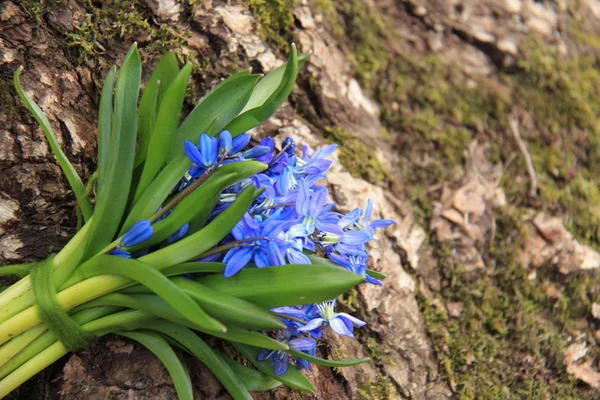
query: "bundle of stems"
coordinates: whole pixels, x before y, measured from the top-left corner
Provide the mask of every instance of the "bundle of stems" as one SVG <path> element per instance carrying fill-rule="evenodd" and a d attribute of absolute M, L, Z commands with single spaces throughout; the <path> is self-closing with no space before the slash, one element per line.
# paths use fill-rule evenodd
<path fill-rule="evenodd" d="M 265 76 L 243 71 L 222 81 L 200 101 L 180 124 L 180 117 L 192 66 L 180 68 L 173 53 L 163 55 L 138 101 L 142 69 L 136 43 L 132 46 L 118 71 L 114 66 L 106 75 L 99 106 L 98 137 L 98 169 L 86 186 L 65 156 L 46 116 L 20 85 L 21 66 L 14 75 L 17 92 L 40 125 L 77 199 L 78 231 L 59 253 L 37 263 L 1 267 L 0 274 L 23 277 L 0 294 L 0 399 L 69 352 L 81 349 L 95 338 L 113 332 L 143 344 L 163 362 L 170 373 L 180 399 L 192 399 L 191 379 L 173 348 L 189 352 L 207 365 L 235 399 L 250 399 L 249 390 L 268 390 L 281 384 L 312 392 L 313 386 L 299 370 L 291 368 L 280 374 L 273 370 L 273 363 L 258 356 L 262 348 L 311 362 L 336 367 L 354 365 L 367 360 L 327 361 L 277 338 L 273 332 L 285 329 L 290 320 L 301 326 L 308 320 L 277 312 L 277 308 L 319 303 L 334 298 L 363 281 L 365 277 L 319 257 L 311 257 L 311 264 L 288 264 L 270 268 L 247 267 L 232 276 L 225 277 L 226 263 L 210 261 L 214 256 L 249 243 L 251 239 L 225 241 L 263 192 L 251 179 L 271 167 L 259 160 L 260 148 L 235 155 L 227 153 L 241 134 L 267 120 L 290 94 L 299 70 L 307 55 L 299 55 L 292 44 L 288 62 Z M 219 152 L 217 163 L 199 168 L 185 149 L 188 143 L 198 143 L 203 133 L 212 138 L 225 130 L 233 140 L 231 147 Z M 207 346 L 201 335 L 210 335 L 227 341 L 255 367 L 250 368 Z M 237 186 L 234 199 L 216 212 L 225 190 Z M 382 277 L 371 270 L 369 276 Z"/>

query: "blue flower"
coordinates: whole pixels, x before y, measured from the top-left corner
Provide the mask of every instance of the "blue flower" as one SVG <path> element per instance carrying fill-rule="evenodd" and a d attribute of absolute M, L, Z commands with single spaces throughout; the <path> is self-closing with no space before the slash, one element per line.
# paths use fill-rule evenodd
<path fill-rule="evenodd" d="M 293 138 L 289 137 L 287 137 L 282 143 L 282 147 L 284 148 L 286 153 L 291 156 L 292 155 L 293 155 L 296 148 L 296 144 Z"/>
<path fill-rule="evenodd" d="M 262 158 L 266 155 L 268 155 L 271 151 L 271 149 L 267 146 L 259 146 L 261 145 L 253 147 L 247 150 L 242 153 L 243 157 L 247 159 L 251 159 L 253 158 L 257 160 L 262 162 L 261 158 Z"/>
<path fill-rule="evenodd" d="M 127 233 L 126 232 L 121 241 L 121 245 L 124 247 L 132 247 L 136 245 L 140 244 L 151 238 L 153 234 L 153 229 L 150 221 L 146 220 L 142 220 L 133 225 Z"/>
<path fill-rule="evenodd" d="M 262 162 L 269 165 L 273 158 L 273 153 L 272 155 L 275 145 L 274 141 L 272 138 L 268 137 L 261 140 L 261 141 L 257 147 L 268 147 L 269 150 L 262 155 L 257 157 L 256 160 Z"/>
<path fill-rule="evenodd" d="M 275 376 L 281 376 L 286 372 L 289 366 L 290 359 L 290 355 L 282 351 L 264 349 L 259 352 L 257 357 L 258 361 L 271 360 L 270 365 L 274 367 Z M 290 347 L 298 351 L 314 356 L 316 352 L 316 342 L 314 339 L 306 337 L 291 338 L 291 333 L 286 329 L 282 332 L 278 332 L 277 340 L 287 342 Z M 297 369 L 306 369 L 310 366 L 309 362 L 299 357 L 295 357 Z"/>
<path fill-rule="evenodd" d="M 379 286 L 383 285 L 380 281 L 366 274 L 367 266 L 366 262 L 368 255 L 367 251 L 364 250 L 364 246 L 351 246 L 340 244 L 334 248 L 342 255 L 331 253 L 328 258 L 352 272 L 359 275 L 365 276 L 365 280 L 369 283 Z"/>
<path fill-rule="evenodd" d="M 220 133 L 219 138 L 219 154 L 221 155 L 226 154 L 226 155 L 230 154 L 232 146 L 232 137 L 230 132 L 226 130 L 225 130 Z"/>
<path fill-rule="evenodd" d="M 326 302 L 321 303 L 317 306 L 319 311 L 320 317 L 312 320 L 303 327 L 298 330 L 302 332 L 309 331 L 319 328 L 325 321 L 337 333 L 342 336 L 354 337 L 353 334 L 354 325 L 361 327 L 367 324 L 365 322 L 345 313 L 338 313 L 334 312 L 336 300 Z"/>
<path fill-rule="evenodd" d="M 186 223 L 177 231 L 166 239 L 168 243 L 172 243 L 177 241 L 183 237 L 187 232 L 189 228 L 189 224 L 187 223 Z"/>
<path fill-rule="evenodd" d="M 315 152 L 310 156 L 308 156 L 309 146 L 304 146 L 302 158 L 297 160 L 297 172 L 301 174 L 318 175 L 322 174 L 328 170 L 332 163 L 332 161 L 324 158 L 328 156 L 334 151 L 337 145 L 333 144 L 324 147 Z"/>
<path fill-rule="evenodd" d="M 253 260 L 257 267 L 261 268 L 271 265 L 281 265 L 285 264 L 284 254 L 287 244 L 276 237 L 281 230 L 282 222 L 277 220 L 265 220 L 261 224 L 247 213 L 246 213 L 242 219 L 232 230 L 232 235 L 237 241 L 248 240 L 248 242 L 241 243 L 228 251 L 223 260 L 226 265 L 225 272 L 225 277 L 233 276 L 249 262 Z"/>
<path fill-rule="evenodd" d="M 365 212 L 363 222 L 364 220 L 364 229 L 369 235 L 372 240 L 374 237 L 374 229 L 386 227 L 395 223 L 395 221 L 390 219 L 380 219 L 369 222 L 373 209 L 373 204 L 371 199 L 368 199 L 367 206 Z"/>
<path fill-rule="evenodd" d="M 312 234 L 315 229 L 315 223 L 318 229 L 321 227 L 320 218 L 328 201 L 327 196 L 329 195 L 325 187 L 316 187 L 312 191 L 305 180 L 299 183 L 299 188 L 296 203 L 296 210 L 300 218 L 302 218 L 301 224 L 304 226 L 306 234 Z"/>
<path fill-rule="evenodd" d="M 123 258 L 131 258 L 131 254 L 129 252 L 119 248 L 117 248 L 113 250 L 108 254 L 115 256 Z"/>
<path fill-rule="evenodd" d="M 232 139 L 232 141 L 231 148 L 229 154 L 233 155 L 239 152 L 245 148 L 248 144 L 250 142 L 251 136 L 252 135 L 246 134 L 241 134 Z"/>
<path fill-rule="evenodd" d="M 202 174 L 205 170 L 215 166 L 217 164 L 219 151 L 219 140 L 204 133 L 200 137 L 199 147 L 197 147 L 192 143 L 188 141 L 185 141 L 184 148 L 187 155 L 194 164 L 196 168 L 192 168 L 189 173 L 193 176 L 196 177 Z"/>

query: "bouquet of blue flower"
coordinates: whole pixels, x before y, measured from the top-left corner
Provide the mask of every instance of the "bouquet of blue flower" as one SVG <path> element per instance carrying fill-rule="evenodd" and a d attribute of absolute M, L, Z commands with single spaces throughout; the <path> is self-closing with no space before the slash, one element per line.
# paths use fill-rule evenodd
<path fill-rule="evenodd" d="M 80 350 L 98 337 L 113 332 L 143 344 L 161 360 L 172 377 L 179 399 L 193 399 L 190 376 L 173 349 L 190 353 L 211 369 L 234 399 L 251 399 L 249 391 L 269 390 L 281 384 L 313 393 L 313 386 L 301 372 L 312 363 L 336 367 L 351 366 L 369 359 L 338 361 L 316 357 L 316 345 L 324 330 L 331 328 L 336 334 L 352 337 L 354 328 L 366 323 L 336 309 L 335 298 L 361 282 L 379 285 L 382 275 L 367 269 L 368 254 L 365 244 L 373 239 L 375 229 L 394 223 L 389 220 L 371 220 L 372 202 L 345 215 L 336 212 L 326 187 L 316 184 L 326 176 L 334 144 L 313 152 L 305 146 L 300 154 L 292 137 L 284 140 L 279 149 L 270 137 L 253 146 L 248 131 L 268 119 L 284 102 L 307 55 L 298 55 L 293 44 L 288 62 L 264 76 L 243 71 L 224 80 L 205 96 L 180 124 L 180 115 L 192 66 L 179 67 L 175 56 L 169 52 L 159 61 L 138 102 L 141 76 L 141 59 L 134 43 L 117 71 L 114 66 L 106 75 L 99 106 L 97 170 L 84 185 L 60 147 L 47 118 L 20 86 L 21 67 L 14 75 L 17 92 L 40 125 L 77 199 L 78 231 L 60 252 L 38 263 L 0 267 L 1 275 L 18 275 L 23 278 L 0 294 L 0 399 L 70 351 Z M 208 335 L 225 340 L 247 359 L 251 368 L 208 346 L 202 337 Z"/>

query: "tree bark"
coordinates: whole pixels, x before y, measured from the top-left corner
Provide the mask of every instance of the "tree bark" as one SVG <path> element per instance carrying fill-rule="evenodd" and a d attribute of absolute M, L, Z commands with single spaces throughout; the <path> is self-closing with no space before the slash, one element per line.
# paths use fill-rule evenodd
<path fill-rule="evenodd" d="M 354 340 L 329 336 L 319 350 L 322 356 L 349 358 L 371 356 L 371 363 L 339 370 L 312 366 L 308 374 L 318 391 L 311 397 L 286 388 L 254 394 L 256 399 L 312 398 L 317 399 L 440 399 L 453 397 L 454 384 L 440 364 L 427 330 L 417 286 L 427 294 L 439 279 L 428 267 L 438 263 L 432 248 L 442 241 L 425 243 L 435 230 L 413 215 L 414 199 L 405 191 L 406 173 L 396 144 L 411 140 L 381 121 L 390 121 L 389 113 L 399 113 L 396 102 L 383 103 L 389 64 L 374 65 L 382 55 L 374 52 L 371 58 L 360 58 L 354 20 L 366 11 L 375 16 L 380 25 L 359 27 L 361 41 L 374 30 L 389 57 L 436 53 L 446 64 L 456 63 L 464 73 L 490 77 L 515 65 L 517 50 L 530 36 L 508 23 L 489 23 L 490 15 L 514 14 L 510 7 L 491 0 L 465 2 L 475 13 L 479 25 L 460 17 L 455 2 L 437 0 L 425 1 L 360 0 L 346 3 L 278 0 L 261 7 L 259 1 L 225 1 L 141 0 L 90 2 L 76 0 L 0 1 L 0 260 L 3 264 L 39 260 L 60 249 L 75 232 L 74 200 L 40 130 L 12 89 L 12 72 L 22 63 L 25 67 L 21 83 L 48 116 L 68 156 L 82 178 L 88 178 L 95 168 L 97 110 L 102 79 L 111 65 L 119 63 L 133 39 L 138 42 L 146 66 L 144 80 L 162 52 L 174 49 L 181 61 L 193 62 L 194 72 L 187 108 L 227 74 L 249 67 L 256 72 L 268 72 L 286 59 L 285 43 L 292 38 L 303 52 L 312 51 L 288 103 L 255 133 L 281 140 L 289 135 L 313 148 L 331 141 L 340 143 L 340 154 L 327 181 L 339 210 L 347 212 L 373 198 L 377 217 L 396 219 L 396 225 L 379 234 L 371 246 L 372 268 L 387 274 L 383 289 L 362 285 L 342 303 L 367 323 Z M 113 336 L 99 339 L 87 349 L 67 357 L 16 391 L 11 398 L 84 399 L 116 398 L 175 399 L 172 383 L 157 359 L 141 347 Z M 230 398 L 206 368 L 187 358 L 197 399 Z M 556 40 L 544 30 L 549 22 L 541 18 L 529 33 L 554 46 Z M 426 159 L 427 151 L 412 156 Z M 366 62 L 371 63 L 369 72 L 362 69 Z M 377 49 L 367 39 L 367 49 Z M 356 150 L 360 155 L 357 160 L 351 157 Z"/>

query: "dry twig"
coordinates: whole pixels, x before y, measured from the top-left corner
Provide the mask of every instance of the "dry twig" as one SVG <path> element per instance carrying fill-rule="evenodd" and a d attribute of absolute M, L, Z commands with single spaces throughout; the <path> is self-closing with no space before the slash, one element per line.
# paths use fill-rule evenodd
<path fill-rule="evenodd" d="M 520 150 L 524 156 L 528 172 L 530 179 L 530 188 L 529 195 L 533 197 L 537 197 L 537 186 L 538 186 L 536 174 L 534 168 L 530 154 L 525 143 L 521 137 L 519 130 L 519 124 L 517 118 L 512 115 L 509 119 L 509 123 L 511 130 L 512 134 L 517 142 Z"/>

